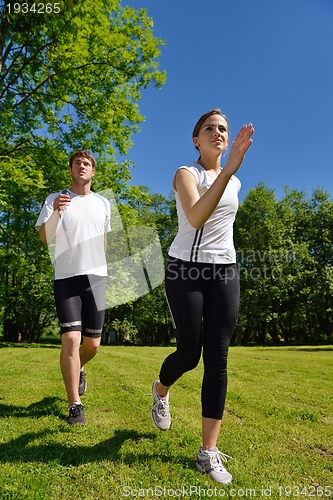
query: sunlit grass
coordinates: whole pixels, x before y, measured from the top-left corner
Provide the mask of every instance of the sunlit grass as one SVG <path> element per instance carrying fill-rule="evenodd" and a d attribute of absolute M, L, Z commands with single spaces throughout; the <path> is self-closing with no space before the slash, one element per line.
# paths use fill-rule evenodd
<path fill-rule="evenodd" d="M 234 477 L 230 486 L 219 486 L 195 470 L 196 453 L 201 443 L 200 394 L 202 366 L 182 377 L 170 391 L 172 426 L 168 432 L 159 432 L 152 424 L 150 414 L 152 381 L 157 378 L 161 362 L 174 348 L 148 347 L 103 346 L 98 355 L 86 368 L 88 388 L 84 401 L 87 426 L 70 426 L 66 423 L 67 407 L 59 365 L 59 346 L 26 346 L 1 344 L 2 369 L 0 379 L 0 500 L 24 500 L 69 499 L 102 500 L 129 498 L 169 498 L 173 497 L 212 498 L 268 497 L 273 498 L 315 496 L 333 498 L 333 347 L 275 348 L 231 347 L 229 359 L 229 386 L 225 413 L 218 445 L 220 449 L 233 457 L 226 466 Z"/>

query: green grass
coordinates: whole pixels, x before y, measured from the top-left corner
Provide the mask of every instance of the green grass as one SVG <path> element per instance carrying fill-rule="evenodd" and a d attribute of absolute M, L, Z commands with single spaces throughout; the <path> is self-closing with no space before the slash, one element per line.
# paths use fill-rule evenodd
<path fill-rule="evenodd" d="M 190 498 L 219 498 L 333 498 L 333 347 L 262 348 L 258 347 L 231 347 L 229 359 L 229 382 L 226 408 L 218 444 L 220 449 L 233 457 L 226 466 L 233 476 L 233 482 L 227 486 L 220 486 L 195 470 L 196 454 L 201 442 L 200 393 L 202 365 L 182 377 L 171 390 L 172 427 L 168 432 L 159 432 L 152 424 L 150 415 L 152 382 L 157 377 L 162 360 L 174 348 L 154 347 L 121 347 L 102 346 L 98 356 L 86 367 L 88 388 L 84 401 L 87 426 L 70 426 L 66 423 L 67 405 L 59 365 L 60 346 L 54 345 L 28 346 L 0 344 L 2 363 L 0 378 L 0 500 L 50 500 L 57 499 L 104 500 L 128 498 Z"/>

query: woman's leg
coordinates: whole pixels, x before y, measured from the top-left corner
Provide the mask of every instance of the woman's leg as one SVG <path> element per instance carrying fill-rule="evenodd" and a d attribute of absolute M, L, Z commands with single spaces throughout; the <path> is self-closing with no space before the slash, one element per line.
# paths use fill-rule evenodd
<path fill-rule="evenodd" d="M 167 357 L 163 363 L 160 372 L 160 382 L 153 383 L 153 399 L 152 418 L 155 425 L 161 430 L 169 429 L 171 421 L 168 399 L 168 391 L 170 386 L 186 372 L 196 367 L 200 359 L 202 346 L 202 314 L 203 300 L 202 287 L 200 283 L 200 271 L 197 265 L 189 262 L 184 262 L 177 259 L 169 259 L 166 268 L 165 284 L 166 294 L 170 309 L 177 342 L 177 350 Z"/>
<path fill-rule="evenodd" d="M 201 282 L 201 275 L 199 267 L 192 263 L 178 260 L 169 259 L 166 269 L 165 282 L 165 286 L 166 294 L 174 326 L 177 343 L 177 347 L 176 351 L 167 357 L 163 363 L 160 373 L 160 385 L 157 389 L 161 396 L 165 395 L 169 387 L 186 372 L 196 367 L 200 359 L 202 346 L 202 326 L 203 292 Z"/>
<path fill-rule="evenodd" d="M 211 282 L 206 284 L 204 303 L 204 332 L 203 351 L 204 373 L 202 386 L 203 448 L 206 449 L 216 446 L 217 439 L 225 404 L 227 385 L 227 362 L 229 345 L 234 332 L 237 319 L 239 304 L 239 276 L 235 265 L 231 266 L 214 266 L 214 278 Z"/>

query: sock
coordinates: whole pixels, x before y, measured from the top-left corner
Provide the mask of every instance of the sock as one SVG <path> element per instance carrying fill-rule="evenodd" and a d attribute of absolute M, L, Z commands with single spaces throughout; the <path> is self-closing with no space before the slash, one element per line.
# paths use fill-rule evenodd
<path fill-rule="evenodd" d="M 155 383 L 155 387 L 154 388 L 156 393 L 159 398 L 167 398 L 168 396 L 168 394 L 164 396 L 160 395 L 157 390 L 156 388 L 159 382 L 160 382 L 159 380 Z"/>
<path fill-rule="evenodd" d="M 70 407 L 74 405 L 80 405 L 83 403 L 79 402 L 75 402 L 70 405 L 68 406 Z"/>

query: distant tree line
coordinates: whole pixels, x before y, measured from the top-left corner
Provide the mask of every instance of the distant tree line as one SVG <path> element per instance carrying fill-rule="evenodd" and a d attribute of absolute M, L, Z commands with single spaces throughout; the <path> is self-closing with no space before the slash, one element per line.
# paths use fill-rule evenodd
<path fill-rule="evenodd" d="M 309 199 L 303 192 L 286 190 L 285 195 L 281 200 L 276 200 L 274 190 L 260 184 L 247 193 L 237 215 L 234 234 L 241 288 L 241 301 L 238 321 L 233 342 L 245 344 L 333 343 L 333 201 L 325 191 L 317 188 Z M 53 299 L 52 284 L 53 271 L 48 253 L 33 228 L 37 214 L 37 200 L 29 207 L 13 203 L 22 192 L 13 186 L 11 191 L 12 206 L 11 213 L 2 212 L 2 230 L 6 235 L 10 234 L 0 246 L 0 274 L 1 278 L 0 315 L 3 336 L 6 341 L 37 342 L 50 331 L 58 331 Z M 115 333 L 114 342 L 119 343 L 124 341 L 140 343 L 167 343 L 173 340 L 174 335 L 163 284 L 136 300 L 106 310 L 105 331 Z M 172 194 L 168 199 L 159 194 L 152 194 L 147 187 L 133 188 L 126 202 L 121 204 L 124 225 L 152 226 L 157 231 L 165 260 L 171 242 L 177 231 L 177 220 L 175 202 Z"/>

